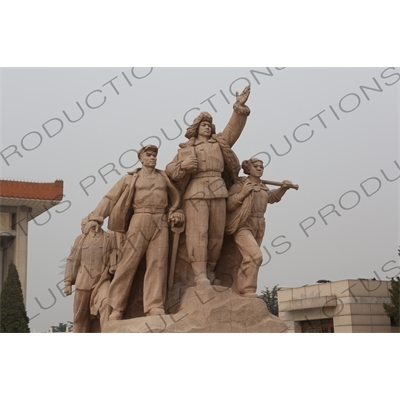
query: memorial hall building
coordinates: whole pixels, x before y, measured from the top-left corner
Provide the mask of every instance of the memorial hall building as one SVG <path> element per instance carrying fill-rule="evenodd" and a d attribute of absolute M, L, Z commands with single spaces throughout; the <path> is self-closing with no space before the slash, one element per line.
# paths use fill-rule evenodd
<path fill-rule="evenodd" d="M 387 316 L 383 307 L 383 303 L 390 303 L 390 294 L 391 282 L 367 279 L 360 279 L 356 280 L 346 280 L 309 285 L 295 288 L 281 288 L 278 293 L 279 316 L 288 326 L 288 332 L 293 333 L 392 333 L 399 332 L 399 327 L 395 325 L 393 320 Z"/>
<path fill-rule="evenodd" d="M 28 223 L 57 204 L 60 203 L 63 197 L 63 180 L 57 180 L 51 183 L 43 183 L 8 180 L 0 180 L 0 291 L 2 290 L 4 282 L 7 276 L 9 263 L 12 262 L 16 265 L 21 283 L 25 303 L 26 305 L 28 256 Z"/>

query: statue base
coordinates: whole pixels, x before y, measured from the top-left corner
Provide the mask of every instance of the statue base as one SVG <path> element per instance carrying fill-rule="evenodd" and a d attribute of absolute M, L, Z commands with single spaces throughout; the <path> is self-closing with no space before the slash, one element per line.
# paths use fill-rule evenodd
<path fill-rule="evenodd" d="M 219 286 L 210 286 L 206 288 L 186 287 L 173 288 L 183 293 L 180 300 L 175 309 L 173 304 L 166 308 L 172 313 L 167 315 L 159 315 L 107 322 L 102 332 L 111 333 L 216 333 L 282 333 L 288 330 L 287 325 L 280 319 L 269 312 L 264 301 L 257 298 L 246 298 L 238 295 L 230 288 Z"/>

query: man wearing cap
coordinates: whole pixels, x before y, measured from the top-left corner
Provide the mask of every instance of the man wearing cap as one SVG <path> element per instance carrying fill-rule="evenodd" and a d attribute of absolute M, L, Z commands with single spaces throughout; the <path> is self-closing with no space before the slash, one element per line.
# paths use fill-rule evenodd
<path fill-rule="evenodd" d="M 179 225 L 184 222 L 183 212 L 179 210 L 180 202 L 180 194 L 164 172 L 155 168 L 157 159 L 158 149 L 155 145 L 147 145 L 138 152 L 138 157 L 143 167 L 130 172 L 117 182 L 111 190 L 107 193 L 91 215 L 86 231 L 92 226 L 102 222 L 104 218 L 109 217 L 108 226 L 111 231 L 126 233 L 126 240 L 122 250 L 122 260 L 117 266 L 114 277 L 109 290 L 108 303 L 113 309 L 109 319 L 114 320 L 122 319 L 127 306 L 128 299 L 135 274 L 142 259 L 146 256 L 146 269 L 143 287 L 143 302 L 145 315 L 165 315 L 164 306 L 168 265 L 168 223 Z"/>
<path fill-rule="evenodd" d="M 237 178 L 240 167 L 239 161 L 231 148 L 238 139 L 244 128 L 250 110 L 245 104 L 250 93 L 250 88 L 248 85 L 240 95 L 236 92 L 236 102 L 233 107 L 234 111 L 230 120 L 222 133 L 215 134 L 215 126 L 212 122 L 212 116 L 206 112 L 202 112 L 188 129 L 185 136 L 190 140 L 180 145 L 177 156 L 166 166 L 166 173 L 177 185 L 183 195 L 186 220 L 186 246 L 189 260 L 193 269 L 196 285 L 206 286 L 210 285 L 210 281 L 216 283 L 214 270 L 220 255 L 224 234 L 226 215 L 226 200 L 228 196 L 228 189 Z"/>

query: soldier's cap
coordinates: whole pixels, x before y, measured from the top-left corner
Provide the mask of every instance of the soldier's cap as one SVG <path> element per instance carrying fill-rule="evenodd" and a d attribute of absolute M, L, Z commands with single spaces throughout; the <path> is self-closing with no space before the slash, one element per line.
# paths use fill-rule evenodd
<path fill-rule="evenodd" d="M 154 145 L 150 144 L 152 145 L 148 145 L 140 149 L 138 153 L 138 158 L 140 161 L 140 158 L 143 152 L 150 150 L 156 152 L 154 153 L 158 154 L 158 147 Z"/>

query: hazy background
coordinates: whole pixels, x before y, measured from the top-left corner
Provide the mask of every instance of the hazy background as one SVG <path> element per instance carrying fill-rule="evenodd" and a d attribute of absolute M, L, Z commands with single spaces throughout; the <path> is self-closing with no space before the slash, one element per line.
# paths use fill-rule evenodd
<path fill-rule="evenodd" d="M 399 225 L 398 205 L 400 168 L 394 162 L 399 163 L 399 69 L 377 68 L 249 68 L 134 68 L 127 68 L 1 69 L 2 113 L 2 149 L 5 156 L 13 152 L 7 146 L 16 145 L 23 158 L 15 154 L 7 159 L 9 167 L 2 158 L 2 178 L 46 182 L 63 179 L 66 203 L 57 206 L 29 223 L 29 241 L 27 306 L 31 330 L 46 331 L 52 325 L 72 320 L 73 296 L 66 298 L 61 293 L 65 260 L 80 229 L 80 220 L 96 207 L 102 197 L 124 173 L 139 166 L 135 152 L 126 150 L 137 150 L 144 144 L 153 143 L 160 146 L 158 168 L 163 169 L 174 156 L 187 127 L 183 119 L 186 112 L 195 107 L 211 113 L 219 133 L 231 116 L 234 98 L 230 92 L 241 91 L 251 81 L 251 94 L 247 103 L 251 110 L 246 126 L 234 149 L 241 161 L 257 154 L 267 165 L 263 179 L 278 180 L 288 179 L 300 185 L 300 191 L 290 190 L 279 204 L 269 206 L 266 214 L 267 228 L 263 243 L 264 264 L 259 273 L 258 294 L 266 286 L 271 288 L 276 284 L 292 287 L 315 283 L 319 279 L 335 280 L 365 278 L 389 279 L 400 273 L 397 254 Z M 50 139 L 41 125 L 54 118 L 62 119 L 63 129 Z M 45 125 L 52 136 L 60 129 L 60 122 L 52 120 Z M 84 192 L 79 183 L 90 175 L 96 182 Z M 200 111 L 192 109 L 185 119 L 190 124 Z M 359 86 L 377 87 L 379 83 L 381 91 L 366 90 L 367 98 Z M 104 174 L 112 169 L 112 162 L 121 175 L 113 172 L 101 179 L 99 168 Z M 63 111 L 74 121 L 83 115 L 76 102 L 82 106 L 85 115 L 74 124 L 68 121 Z M 325 215 L 332 211 L 333 204 L 340 215 L 332 213 L 326 217 L 326 225 L 318 212 Z M 89 106 L 97 107 L 106 98 L 105 104 L 91 110 L 85 102 L 86 96 L 96 90 L 88 99 Z M 368 193 L 377 192 L 368 197 L 360 186 L 361 182 L 373 177 L 363 185 Z M 35 150 L 27 151 L 39 144 L 39 136 L 31 131 L 40 132 L 43 141 Z M 309 226 L 313 221 L 315 217 L 315 224 L 304 233 L 299 225 Z M 298 140 L 310 139 L 301 143 L 294 139 L 293 132 L 302 123 L 296 134 Z M 394 182 L 388 183 L 381 170 Z M 327 128 L 315 115 L 319 114 Z M 252 70 L 272 74 L 263 75 Z"/>

